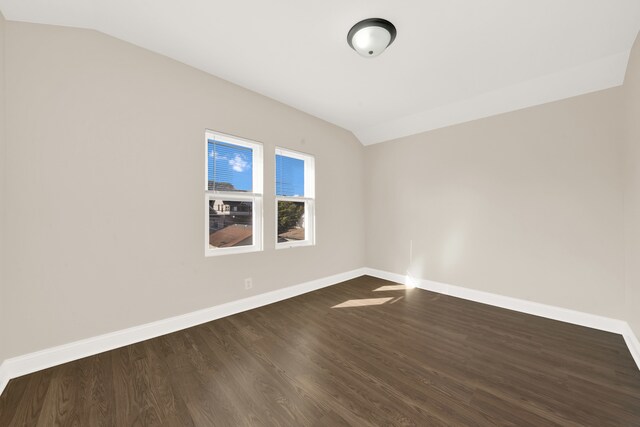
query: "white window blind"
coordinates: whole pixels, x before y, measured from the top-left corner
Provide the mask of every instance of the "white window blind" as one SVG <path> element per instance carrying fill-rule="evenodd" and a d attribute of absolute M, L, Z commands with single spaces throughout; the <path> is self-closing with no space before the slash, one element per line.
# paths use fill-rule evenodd
<path fill-rule="evenodd" d="M 206 175 L 205 198 L 206 221 L 205 254 L 209 256 L 262 250 L 262 144 L 212 131 L 206 131 Z"/>
<path fill-rule="evenodd" d="M 276 224 L 277 234 L 276 248 L 285 248 L 315 244 L 315 160 L 313 156 L 281 148 L 277 148 L 275 157 L 276 163 Z"/>

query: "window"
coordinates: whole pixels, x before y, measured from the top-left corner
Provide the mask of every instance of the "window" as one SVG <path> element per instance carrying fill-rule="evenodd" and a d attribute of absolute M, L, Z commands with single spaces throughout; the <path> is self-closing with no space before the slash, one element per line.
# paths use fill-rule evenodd
<path fill-rule="evenodd" d="M 279 148 L 276 148 L 276 217 L 277 239 L 276 248 L 282 248 L 307 245 L 313 245 L 315 241 L 315 182 L 314 157 L 310 155 Z"/>
<path fill-rule="evenodd" d="M 206 131 L 206 174 L 205 197 L 206 223 L 205 255 L 217 255 L 257 251 L 262 249 L 262 144 L 212 131 Z"/>

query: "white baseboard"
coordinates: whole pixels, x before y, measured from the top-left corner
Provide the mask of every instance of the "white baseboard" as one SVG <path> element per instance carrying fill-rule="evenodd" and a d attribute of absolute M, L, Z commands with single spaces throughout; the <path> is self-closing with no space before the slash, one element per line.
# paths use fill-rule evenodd
<path fill-rule="evenodd" d="M 366 274 L 375 277 L 396 282 L 426 290 L 507 309 L 573 324 L 614 333 L 622 335 L 636 364 L 640 370 L 640 343 L 630 327 L 626 321 L 586 313 L 578 311 L 490 293 L 428 280 L 418 279 L 405 275 L 369 268 L 365 268 Z"/>
<path fill-rule="evenodd" d="M 361 276 L 365 274 L 366 269 L 362 268 L 343 273 L 311 281 L 201 310 L 102 335 L 50 348 L 5 360 L 0 366 L 0 395 L 10 379 L 82 358 L 156 337 L 273 303 Z"/>
<path fill-rule="evenodd" d="M 640 342 L 627 322 L 567 309 L 441 283 L 427 280 L 418 279 L 403 275 L 370 268 L 362 268 L 297 285 L 174 317 L 58 346 L 5 360 L 0 366 L 0 395 L 10 379 L 64 363 L 142 341 L 283 300 L 367 274 L 376 277 L 431 291 L 534 315 L 623 335 L 631 354 L 640 369 Z"/>
<path fill-rule="evenodd" d="M 635 361 L 637 366 L 640 368 L 640 342 L 632 329 L 629 324 L 625 322 L 625 327 L 622 333 L 623 336 L 631 354 Z"/>
<path fill-rule="evenodd" d="M 0 396 L 4 390 L 4 389 L 11 378 L 9 375 L 9 372 L 5 362 L 3 361 L 4 362 L 0 364 Z"/>

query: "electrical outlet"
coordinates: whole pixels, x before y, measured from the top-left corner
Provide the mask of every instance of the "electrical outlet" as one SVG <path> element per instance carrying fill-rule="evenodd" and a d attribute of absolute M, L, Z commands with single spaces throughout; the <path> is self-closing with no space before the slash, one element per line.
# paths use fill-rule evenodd
<path fill-rule="evenodd" d="M 244 280 L 245 286 L 245 290 L 247 290 L 251 289 L 253 285 L 252 282 L 252 278 L 247 278 Z"/>

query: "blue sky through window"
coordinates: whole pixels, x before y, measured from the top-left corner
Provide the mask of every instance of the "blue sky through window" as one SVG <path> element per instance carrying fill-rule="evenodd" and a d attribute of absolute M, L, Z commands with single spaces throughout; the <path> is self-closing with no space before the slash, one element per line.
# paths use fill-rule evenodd
<path fill-rule="evenodd" d="M 281 155 L 276 155 L 276 195 L 281 196 L 304 196 L 304 161 L 300 159 L 297 159 Z"/>
<path fill-rule="evenodd" d="M 245 147 L 209 139 L 208 142 L 208 172 L 209 190 L 214 189 L 227 191 L 231 190 L 251 192 L 253 182 L 252 173 L 253 153 L 252 149 Z M 223 183 L 227 183 L 232 185 L 233 189 L 227 188 Z"/>

